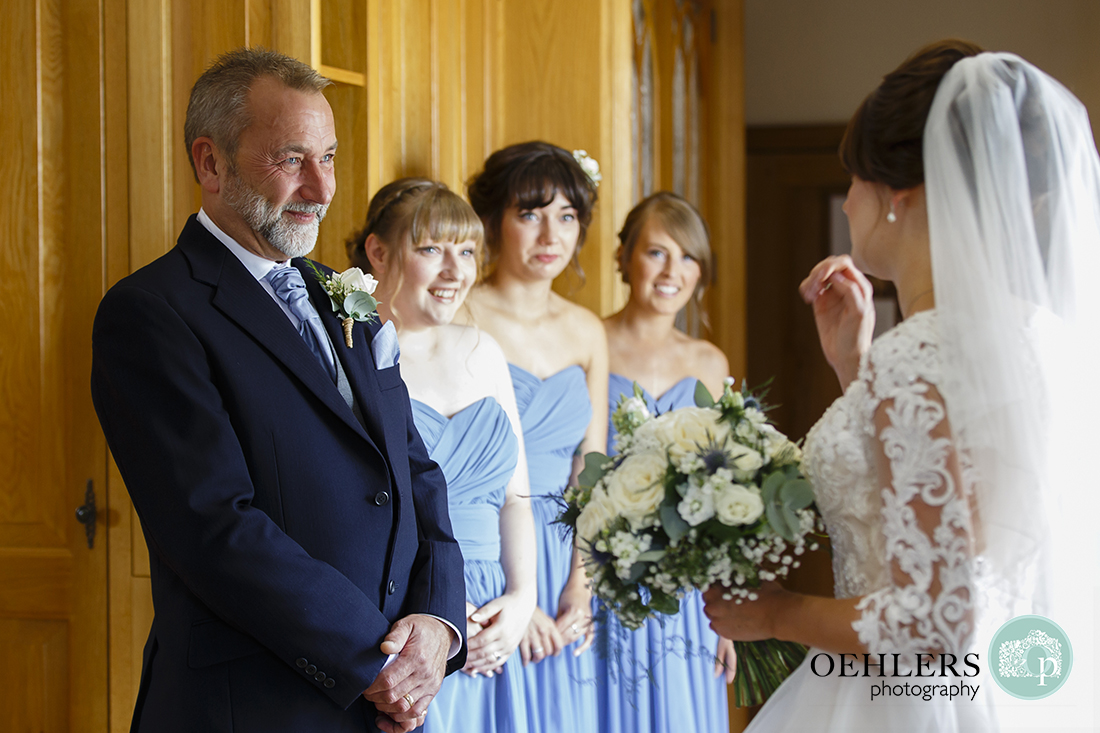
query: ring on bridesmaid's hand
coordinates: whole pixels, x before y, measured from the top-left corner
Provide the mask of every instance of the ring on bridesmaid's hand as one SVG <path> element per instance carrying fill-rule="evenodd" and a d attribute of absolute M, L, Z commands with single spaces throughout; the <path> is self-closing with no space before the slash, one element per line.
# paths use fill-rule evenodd
<path fill-rule="evenodd" d="M 501 655 L 499 652 L 495 652 L 494 651 L 493 656 L 494 661 L 499 661 L 501 657 Z"/>
<path fill-rule="evenodd" d="M 580 634 L 580 630 L 576 624 L 571 624 L 570 628 L 574 634 Z"/>
<path fill-rule="evenodd" d="M 411 710 L 415 702 L 415 701 L 410 694 L 407 693 L 403 695 L 403 699 L 407 702 Z"/>
<path fill-rule="evenodd" d="M 541 648 L 536 648 L 532 649 L 533 653 L 541 655 L 544 652 L 543 648 L 539 647 Z"/>

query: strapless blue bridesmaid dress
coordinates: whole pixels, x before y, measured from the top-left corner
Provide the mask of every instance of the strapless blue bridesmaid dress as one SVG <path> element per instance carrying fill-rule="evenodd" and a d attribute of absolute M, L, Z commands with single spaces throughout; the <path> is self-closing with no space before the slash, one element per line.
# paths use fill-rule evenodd
<path fill-rule="evenodd" d="M 680 613 L 659 620 L 651 619 L 641 628 L 632 632 L 625 630 L 611 617 L 600 625 L 597 638 L 598 694 L 601 733 L 680 733 L 684 731 L 703 733 L 724 733 L 729 730 L 727 688 L 724 678 L 713 679 L 714 654 L 718 637 L 709 627 L 709 620 L 704 614 L 701 594 L 695 590 L 682 599 Z M 697 380 L 689 377 L 680 381 L 658 398 L 644 392 L 648 409 L 653 415 L 695 404 L 694 396 Z M 612 373 L 609 380 L 609 417 L 614 411 L 621 395 L 633 396 L 633 381 Z M 609 423 L 608 454 L 614 454 L 615 430 Z"/>
<path fill-rule="evenodd" d="M 560 512 L 560 506 L 554 497 L 559 497 L 571 476 L 574 453 L 582 440 L 593 415 L 583 368 L 573 365 L 543 380 L 515 365 L 509 364 L 520 414 L 529 473 L 538 552 L 538 605 L 551 619 L 557 616 L 559 595 L 569 577 L 572 555 L 572 542 L 560 525 L 553 524 Z M 588 733 L 597 731 L 595 656 L 591 651 L 574 658 L 572 645 L 556 657 L 550 657 L 523 668 L 527 684 L 531 733 Z"/>
<path fill-rule="evenodd" d="M 468 406 L 448 419 L 424 403 L 412 400 L 414 420 L 432 458 L 440 467 L 447 481 L 449 513 L 454 534 L 462 550 L 467 601 L 478 607 L 504 593 L 505 578 L 500 559 L 499 512 L 505 501 L 506 487 L 517 465 L 518 442 L 506 413 L 494 399 L 487 397 Z M 517 652 L 511 657 L 495 677 L 471 677 L 459 671 L 445 678 L 439 693 L 431 703 L 422 730 L 426 733 L 528 733 L 526 695 L 522 664 Z"/>

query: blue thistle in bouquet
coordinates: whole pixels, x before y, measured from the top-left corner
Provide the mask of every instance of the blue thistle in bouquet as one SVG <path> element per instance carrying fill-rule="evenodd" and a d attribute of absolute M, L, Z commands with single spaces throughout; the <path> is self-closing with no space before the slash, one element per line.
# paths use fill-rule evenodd
<path fill-rule="evenodd" d="M 727 588 L 726 597 L 738 603 L 754 601 L 761 582 L 785 578 L 806 551 L 818 549 L 813 534 L 823 532 L 823 524 L 814 504 L 813 490 L 800 471 L 801 449 L 768 422 L 761 404 L 745 389 L 736 392 L 729 381 L 717 402 L 702 384 L 697 385 L 695 405 L 652 416 L 636 384 L 634 396 L 621 398 L 611 420 L 617 434 L 617 457 L 588 453 L 577 486 L 565 489 L 565 508 L 559 521 L 574 531 L 594 592 L 627 629 L 637 629 L 651 616 L 678 613 L 681 598 L 689 588 L 704 590 L 717 583 Z M 762 704 L 803 659 L 807 649 L 799 644 L 772 640 L 735 643 L 738 669 L 733 687 L 737 706 Z"/>

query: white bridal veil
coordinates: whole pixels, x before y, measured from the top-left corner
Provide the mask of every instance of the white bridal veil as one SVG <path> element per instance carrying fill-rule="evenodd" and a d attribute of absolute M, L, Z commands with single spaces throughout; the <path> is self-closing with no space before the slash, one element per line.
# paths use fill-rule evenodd
<path fill-rule="evenodd" d="M 1095 497 L 1100 489 L 1100 277 L 1100 166 L 1085 107 L 1059 83 L 1016 55 L 986 53 L 957 62 L 941 82 L 928 117 L 923 142 L 927 204 L 937 310 L 945 362 L 944 396 L 953 428 L 970 448 L 975 492 L 985 592 L 983 641 L 1006 618 L 1028 612 L 1046 615 L 1064 627 L 1074 645 L 1078 698 L 1062 698 L 1078 707 L 1072 720 L 1092 726 L 1096 693 L 1090 667 L 1098 652 L 1095 643 L 1100 524 Z"/>

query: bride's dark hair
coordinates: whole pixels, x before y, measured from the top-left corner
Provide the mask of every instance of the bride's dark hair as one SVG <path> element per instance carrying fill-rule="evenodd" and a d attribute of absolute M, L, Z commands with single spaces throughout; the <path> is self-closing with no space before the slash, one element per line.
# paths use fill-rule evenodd
<path fill-rule="evenodd" d="M 882 183 L 896 190 L 911 188 L 924 182 L 922 139 L 928 114 L 940 82 L 953 65 L 961 59 L 982 53 L 983 49 L 974 43 L 957 39 L 946 39 L 928 45 L 918 50 L 892 72 L 885 76 L 881 84 L 865 98 L 849 122 L 839 150 L 842 164 L 849 173 L 869 182 Z"/>

